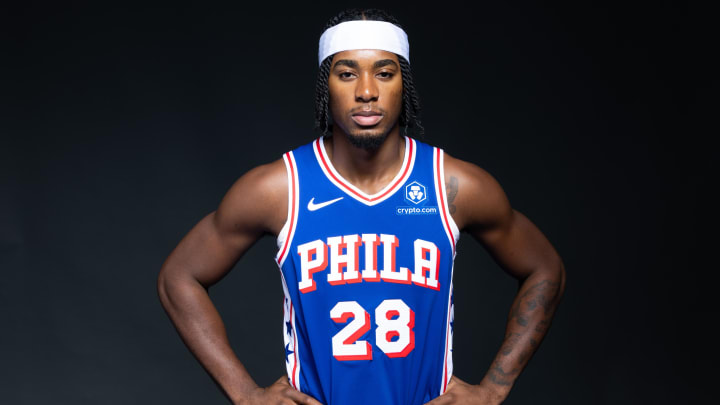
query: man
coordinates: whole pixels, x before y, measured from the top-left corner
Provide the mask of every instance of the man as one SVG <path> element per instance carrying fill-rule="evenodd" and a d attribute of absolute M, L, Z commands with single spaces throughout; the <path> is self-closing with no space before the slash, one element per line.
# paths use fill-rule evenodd
<path fill-rule="evenodd" d="M 320 39 L 317 126 L 332 133 L 285 154 L 280 160 L 253 169 L 236 181 L 216 210 L 197 224 L 170 255 L 159 273 L 158 288 L 161 301 L 186 344 L 234 404 L 298 403 L 303 404 L 494 404 L 502 402 L 546 332 L 564 288 L 564 268 L 560 257 L 542 233 L 522 214 L 512 209 L 501 187 L 490 174 L 475 165 L 447 156 L 443 151 L 400 134 L 400 127 L 417 127 L 418 104 L 409 68 L 409 47 L 406 34 L 392 17 L 379 10 L 347 10 L 331 20 Z M 221 318 L 209 298 L 207 288 L 221 279 L 257 239 L 268 233 L 278 238 L 277 258 L 284 292 L 286 364 L 288 373 L 268 388 L 259 388 L 230 348 Z M 487 374 L 478 385 L 471 385 L 452 375 L 452 270 L 459 230 L 468 232 L 489 251 L 501 267 L 520 281 L 520 288 L 510 311 L 505 340 Z"/>

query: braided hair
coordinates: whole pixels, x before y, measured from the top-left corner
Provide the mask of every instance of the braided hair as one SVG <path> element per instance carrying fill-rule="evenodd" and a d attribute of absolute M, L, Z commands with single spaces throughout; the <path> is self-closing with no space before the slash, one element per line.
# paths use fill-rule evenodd
<path fill-rule="evenodd" d="M 403 56 L 397 55 L 400 66 L 403 86 L 402 97 L 403 101 L 399 121 L 400 126 L 404 128 L 405 136 L 409 127 L 422 136 L 424 131 L 419 119 L 420 109 L 419 97 L 415 88 L 409 63 Z M 326 135 L 330 133 L 333 125 L 329 122 L 329 99 L 328 80 L 332 58 L 332 55 L 323 60 L 319 68 L 316 85 L 315 129 Z M 358 20 L 385 21 L 402 28 L 396 19 L 385 11 L 377 9 L 348 9 L 331 18 L 326 25 L 323 32 L 327 29 L 343 22 Z"/>

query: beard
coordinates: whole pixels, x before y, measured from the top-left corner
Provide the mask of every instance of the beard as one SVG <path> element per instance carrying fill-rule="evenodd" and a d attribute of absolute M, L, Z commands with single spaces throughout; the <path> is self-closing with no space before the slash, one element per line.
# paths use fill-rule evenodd
<path fill-rule="evenodd" d="M 370 152 L 375 152 L 383 145 L 391 133 L 399 126 L 398 117 L 392 117 L 396 119 L 391 124 L 386 121 L 391 118 L 384 109 L 376 108 L 384 115 L 384 119 L 379 123 L 372 127 L 364 127 L 358 128 L 351 118 L 339 122 L 332 114 L 329 117 L 329 125 L 332 135 L 345 136 L 352 146 Z"/>
<path fill-rule="evenodd" d="M 348 134 L 348 139 L 353 146 L 357 148 L 363 149 L 367 151 L 374 151 L 378 149 L 382 145 L 389 135 L 389 130 L 388 132 L 377 134 L 360 135 L 354 134 Z"/>

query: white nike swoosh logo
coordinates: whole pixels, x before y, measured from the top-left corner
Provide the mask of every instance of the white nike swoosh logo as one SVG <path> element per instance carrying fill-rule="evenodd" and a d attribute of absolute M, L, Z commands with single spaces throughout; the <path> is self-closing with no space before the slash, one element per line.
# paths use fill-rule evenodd
<path fill-rule="evenodd" d="M 345 197 L 341 197 L 331 200 L 316 204 L 314 202 L 314 196 L 308 203 L 307 207 L 309 211 L 314 211 L 327 206 L 336 202 L 344 198 Z"/>

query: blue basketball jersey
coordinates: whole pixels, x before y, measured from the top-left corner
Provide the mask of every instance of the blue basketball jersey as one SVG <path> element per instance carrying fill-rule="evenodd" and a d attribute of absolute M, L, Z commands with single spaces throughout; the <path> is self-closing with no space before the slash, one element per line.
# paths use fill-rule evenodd
<path fill-rule="evenodd" d="M 284 155 L 288 176 L 288 219 L 278 237 L 277 261 L 284 289 L 284 334 L 286 366 L 290 385 L 328 405 L 374 404 L 423 404 L 444 393 L 452 373 L 452 333 L 453 319 L 452 276 L 458 230 L 448 210 L 444 181 L 443 150 L 405 136 L 405 152 L 402 167 L 393 180 L 379 192 L 369 195 L 345 180 L 332 166 L 321 137 Z"/>

